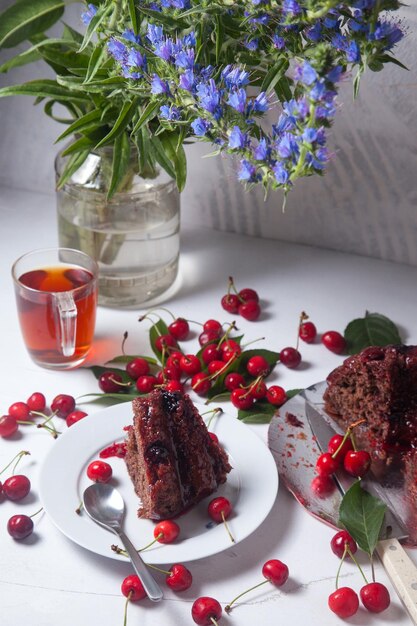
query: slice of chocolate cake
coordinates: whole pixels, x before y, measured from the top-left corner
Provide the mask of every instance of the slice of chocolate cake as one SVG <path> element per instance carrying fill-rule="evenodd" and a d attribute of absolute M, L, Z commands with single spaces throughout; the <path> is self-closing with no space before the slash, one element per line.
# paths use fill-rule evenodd
<path fill-rule="evenodd" d="M 175 516 L 215 491 L 220 483 L 224 483 L 231 468 L 225 450 L 212 440 L 202 419 L 188 395 L 157 389 L 145 396 L 136 398 L 133 402 L 134 419 L 127 438 L 127 450 L 125 458 L 128 471 L 141 502 L 138 512 L 139 517 L 157 520 Z"/>
<path fill-rule="evenodd" d="M 354 422 L 364 419 L 364 423 L 354 429 L 354 437 L 360 447 L 368 450 L 374 460 L 389 462 L 411 449 L 417 447 L 417 346 L 392 346 L 367 348 L 357 355 L 348 358 L 328 376 L 328 386 L 324 394 L 325 410 L 337 419 L 344 429 Z"/>

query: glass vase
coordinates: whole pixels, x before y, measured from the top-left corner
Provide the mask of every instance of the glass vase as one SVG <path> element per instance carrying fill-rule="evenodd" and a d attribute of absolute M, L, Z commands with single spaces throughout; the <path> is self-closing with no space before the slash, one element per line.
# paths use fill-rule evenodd
<path fill-rule="evenodd" d="M 78 249 L 86 253 L 96 260 L 99 266 L 99 304 L 111 307 L 131 307 L 140 306 L 160 296 L 172 285 L 177 275 L 180 244 L 180 197 L 175 182 L 163 171 L 156 170 L 154 178 L 141 178 L 137 172 L 137 155 L 133 150 L 130 166 L 118 192 L 114 194 L 110 200 L 106 199 L 111 173 L 113 151 L 110 146 L 90 153 L 85 161 L 57 193 L 59 246 Z M 57 181 L 63 172 L 67 157 L 58 154 L 55 163 Z"/>

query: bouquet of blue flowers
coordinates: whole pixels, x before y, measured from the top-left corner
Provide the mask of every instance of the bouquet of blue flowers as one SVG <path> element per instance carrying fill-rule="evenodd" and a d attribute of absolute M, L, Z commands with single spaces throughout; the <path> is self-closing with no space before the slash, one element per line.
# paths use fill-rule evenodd
<path fill-rule="evenodd" d="M 297 178 L 322 173 L 330 157 L 327 135 L 337 110 L 336 100 L 340 81 L 352 79 L 355 96 L 365 69 L 380 71 L 387 62 L 402 65 L 391 53 L 405 33 L 395 13 L 401 3 L 397 0 L 166 0 L 95 0 L 84 6 L 81 18 L 86 27 L 83 34 L 65 25 L 61 37 L 47 37 L 44 32 L 62 17 L 66 4 L 61 0 L 19 0 L 0 16 L 0 47 L 12 47 L 26 39 L 31 47 L 0 66 L 1 72 L 42 57 L 56 72 L 56 80 L 34 80 L 24 84 L 1 88 L 0 97 L 17 94 L 32 95 L 45 104 L 45 111 L 54 118 L 55 103 L 63 104 L 70 113 L 65 130 L 58 139 L 74 137 L 65 151 L 69 158 L 59 184 L 63 184 L 81 165 L 91 150 L 108 145 L 114 147 L 113 172 L 109 192 L 110 197 L 120 187 L 134 145 L 137 149 L 139 174 L 152 177 L 158 164 L 175 178 L 180 190 L 184 187 L 186 176 L 185 142 L 196 140 L 211 142 L 215 153 L 227 152 L 237 157 L 237 177 L 247 185 L 261 183 L 266 190 L 280 188 L 287 194 Z"/>

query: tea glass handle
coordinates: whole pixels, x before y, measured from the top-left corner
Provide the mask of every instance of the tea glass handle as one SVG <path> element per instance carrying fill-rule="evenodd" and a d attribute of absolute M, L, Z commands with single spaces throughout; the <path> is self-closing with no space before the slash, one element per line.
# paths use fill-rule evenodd
<path fill-rule="evenodd" d="M 62 352 L 65 357 L 69 357 L 73 355 L 75 351 L 77 319 L 77 308 L 73 296 L 71 292 L 60 292 L 54 294 L 57 302 L 59 316 L 60 332 L 61 346 Z"/>

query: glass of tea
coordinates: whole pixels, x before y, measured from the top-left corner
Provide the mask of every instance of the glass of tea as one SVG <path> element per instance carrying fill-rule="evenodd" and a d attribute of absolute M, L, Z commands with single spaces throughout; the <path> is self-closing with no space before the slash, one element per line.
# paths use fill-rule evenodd
<path fill-rule="evenodd" d="M 52 248 L 32 251 L 20 257 L 14 264 L 12 269 L 19 319 L 25 345 L 33 361 L 43 367 L 57 369 L 69 369 L 79 366 L 85 359 L 92 344 L 96 317 L 98 282 L 98 267 L 96 262 L 83 252 L 66 248 Z"/>

